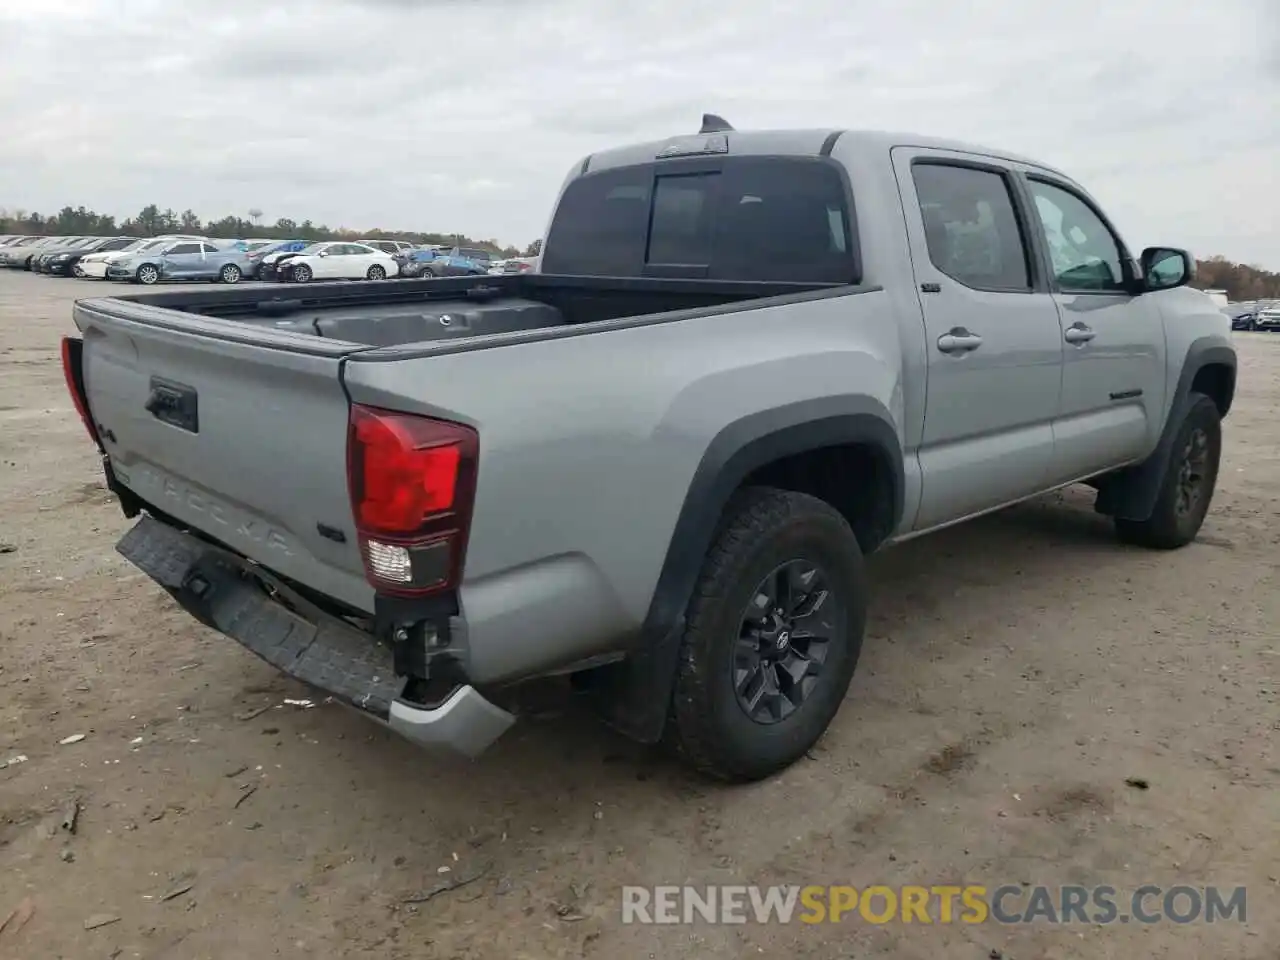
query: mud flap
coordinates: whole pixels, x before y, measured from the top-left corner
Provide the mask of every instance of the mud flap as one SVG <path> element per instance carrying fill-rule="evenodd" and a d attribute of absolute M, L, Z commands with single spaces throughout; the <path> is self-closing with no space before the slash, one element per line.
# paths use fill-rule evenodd
<path fill-rule="evenodd" d="M 358 709 L 386 721 L 406 681 L 395 675 L 390 648 L 312 605 L 256 565 L 146 515 L 117 543 L 117 551 L 168 591 L 197 620 L 231 638 L 279 670 Z"/>
<path fill-rule="evenodd" d="M 1175 438 L 1193 403 L 1191 394 L 1182 394 L 1172 408 L 1156 450 L 1143 462 L 1109 475 L 1099 487 L 1094 506 L 1096 512 L 1115 518 L 1140 522 L 1151 516 L 1166 476 Z"/>

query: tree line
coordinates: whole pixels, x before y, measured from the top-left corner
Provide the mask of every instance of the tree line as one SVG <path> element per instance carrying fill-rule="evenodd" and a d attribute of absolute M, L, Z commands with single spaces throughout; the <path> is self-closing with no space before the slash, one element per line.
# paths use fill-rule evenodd
<path fill-rule="evenodd" d="M 1194 286 L 1203 289 L 1226 289 L 1230 301 L 1250 301 L 1280 299 L 1280 272 L 1268 271 L 1256 266 L 1236 263 L 1218 255 L 1205 260 L 1198 260 Z"/>
<path fill-rule="evenodd" d="M 415 243 L 475 247 L 494 251 L 507 257 L 536 254 L 541 242 L 536 241 L 524 250 L 489 239 L 476 239 L 460 234 L 376 229 L 362 232 L 281 218 L 271 224 L 261 223 L 261 211 L 250 209 L 248 219 L 232 215 L 205 222 L 190 208 L 179 213 L 150 203 L 134 216 L 118 222 L 114 216 L 98 213 L 83 206 L 62 208 L 57 214 L 43 215 L 22 210 L 0 210 L 0 234 L 67 236 L 135 236 L 142 237 L 179 233 L 227 238 L 252 239 L 355 240 L 361 238 L 396 239 Z"/>

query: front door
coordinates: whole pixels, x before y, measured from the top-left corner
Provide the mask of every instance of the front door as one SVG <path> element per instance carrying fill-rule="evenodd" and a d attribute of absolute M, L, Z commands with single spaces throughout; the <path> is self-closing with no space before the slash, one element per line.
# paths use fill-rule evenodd
<path fill-rule="evenodd" d="M 1063 342 L 1056 309 L 1042 268 L 1031 252 L 1028 210 L 1011 168 L 997 159 L 957 152 L 898 147 L 893 152 L 924 320 L 928 355 L 925 421 L 919 454 L 923 499 L 913 529 L 924 530 L 1020 499 L 1044 488 L 1053 452 L 1053 420 L 1059 408 Z"/>
<path fill-rule="evenodd" d="M 190 277 L 193 273 L 201 258 L 201 245 L 197 242 L 183 242 L 172 245 L 162 256 L 161 273 L 167 279 L 181 279 Z"/>
<path fill-rule="evenodd" d="M 1132 262 L 1122 242 L 1097 208 L 1078 188 L 1050 175 L 1029 172 L 1025 181 L 1035 207 L 1037 227 L 1044 241 L 1042 249 L 1059 311 L 1064 345 L 1062 404 L 1055 426 L 1055 448 L 1050 480 L 1056 484 L 1081 479 L 1145 457 L 1158 441 L 1165 398 L 1165 350 L 1161 316 L 1153 298 L 1132 293 Z"/>
<path fill-rule="evenodd" d="M 193 278 L 211 279 L 216 277 L 226 258 L 225 253 L 212 243 L 205 242 L 201 245 L 200 256 L 193 258 L 189 275 Z"/>
<path fill-rule="evenodd" d="M 344 244 L 335 243 L 324 249 L 319 255 L 309 259 L 313 277 L 317 279 L 332 279 L 342 276 L 341 266 L 343 261 Z"/>

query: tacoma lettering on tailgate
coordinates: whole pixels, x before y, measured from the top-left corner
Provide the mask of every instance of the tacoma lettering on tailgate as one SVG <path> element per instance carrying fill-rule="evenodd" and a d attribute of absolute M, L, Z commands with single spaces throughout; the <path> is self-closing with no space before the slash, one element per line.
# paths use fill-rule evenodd
<path fill-rule="evenodd" d="M 195 490 L 174 478 L 146 466 L 134 473 L 142 481 L 141 485 L 161 494 L 164 499 L 210 519 L 218 527 L 234 530 L 236 536 L 291 557 L 294 552 L 286 535 L 263 521 L 245 516 L 239 511 L 202 492 Z M 174 508 L 173 513 L 180 515 L 185 511 Z"/>

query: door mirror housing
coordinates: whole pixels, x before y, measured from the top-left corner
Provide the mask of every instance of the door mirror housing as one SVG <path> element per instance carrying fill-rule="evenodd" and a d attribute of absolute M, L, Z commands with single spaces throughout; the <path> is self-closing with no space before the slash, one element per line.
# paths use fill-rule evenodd
<path fill-rule="evenodd" d="M 1144 250 L 1141 257 L 1141 273 L 1144 291 L 1153 291 L 1170 289 L 1189 284 L 1195 277 L 1195 262 L 1188 251 L 1179 248 L 1149 247 Z"/>
<path fill-rule="evenodd" d="M 324 251 L 320 251 L 317 255 L 320 257 L 327 257 L 330 255 L 328 250 Z"/>

